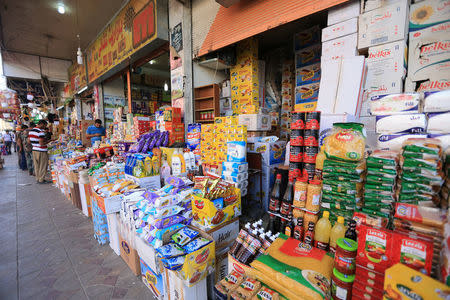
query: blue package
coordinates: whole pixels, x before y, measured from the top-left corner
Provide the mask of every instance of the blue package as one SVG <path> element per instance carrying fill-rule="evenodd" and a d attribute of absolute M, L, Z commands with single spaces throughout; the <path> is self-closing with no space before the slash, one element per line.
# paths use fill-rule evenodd
<path fill-rule="evenodd" d="M 183 265 L 185 260 L 185 256 L 179 256 L 175 257 L 167 259 L 161 259 L 161 260 L 163 264 L 167 269 L 174 270 L 179 270 Z"/>
<path fill-rule="evenodd" d="M 183 247 L 187 255 L 188 254 L 194 252 L 199 249 L 207 245 L 213 241 L 211 241 L 203 237 L 200 237 L 193 240 L 189 243 Z"/>
<path fill-rule="evenodd" d="M 178 245 L 175 243 L 170 243 L 156 249 L 157 253 L 158 251 L 158 256 L 164 258 L 169 258 L 178 256 L 183 255 L 185 254 L 183 249 Z"/>
<path fill-rule="evenodd" d="M 246 160 L 246 142 L 244 141 L 229 141 L 231 142 L 227 142 L 227 161 L 230 162 L 245 162 Z"/>
<path fill-rule="evenodd" d="M 214 205 L 217 209 L 223 209 L 224 204 L 223 201 L 224 200 L 221 196 L 221 198 L 216 198 L 218 199 L 212 200 L 212 201 Z"/>
<path fill-rule="evenodd" d="M 181 246 L 184 246 L 198 236 L 199 234 L 198 232 L 194 230 L 187 227 L 184 227 L 176 233 L 171 236 L 173 237 L 171 237 L 174 242 Z"/>
<path fill-rule="evenodd" d="M 186 225 L 180 224 L 177 224 L 173 225 L 164 229 L 155 230 L 154 234 L 155 238 L 159 239 L 161 240 L 165 232 L 170 231 L 174 231 L 185 226 Z"/>

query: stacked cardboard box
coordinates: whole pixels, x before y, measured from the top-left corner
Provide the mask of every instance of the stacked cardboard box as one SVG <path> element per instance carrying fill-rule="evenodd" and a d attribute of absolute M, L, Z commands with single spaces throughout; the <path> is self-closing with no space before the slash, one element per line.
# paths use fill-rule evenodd
<path fill-rule="evenodd" d="M 435 81 L 440 82 L 444 80 L 448 83 L 448 79 L 450 76 L 450 66 L 448 62 L 450 59 L 450 52 L 448 47 L 450 32 L 450 6 L 447 1 L 439 0 L 428 0 L 411 5 L 409 23 L 409 55 L 408 80 L 412 86 L 412 89 L 416 88 L 417 82 L 423 81 L 430 82 Z M 423 91 L 439 90 L 435 88 L 429 89 L 422 88 Z M 444 88 L 448 89 L 448 85 Z"/>
<path fill-rule="evenodd" d="M 282 76 L 281 99 L 282 104 L 281 109 L 281 127 L 280 138 L 287 138 L 290 133 L 291 116 L 290 113 L 293 109 L 292 105 L 293 103 L 294 91 L 293 87 L 294 87 L 293 79 L 294 81 L 293 62 L 285 62 L 282 66 Z M 308 73 L 303 75 L 307 76 L 311 76 L 320 79 L 320 71 L 318 73 L 310 72 L 306 72 Z M 300 79 L 302 77 L 296 77 Z"/>
<path fill-rule="evenodd" d="M 169 131 L 169 145 L 176 143 L 184 143 L 184 123 L 181 122 L 181 109 L 174 107 L 167 107 L 163 110 L 159 110 L 155 113 L 156 123 L 156 129 L 162 131 Z"/>
<path fill-rule="evenodd" d="M 259 109 L 259 84 L 260 86 L 258 68 L 258 41 L 254 38 L 250 38 L 238 43 L 236 51 L 237 53 L 237 62 L 235 66 L 231 68 L 231 75 L 230 79 L 231 85 L 231 89 L 232 109 L 234 114 L 249 113 L 257 113 Z"/>
<path fill-rule="evenodd" d="M 150 125 L 150 118 L 148 117 L 144 117 L 137 116 L 133 117 L 133 134 L 135 138 L 137 138 L 142 135 L 149 132 L 151 128 Z"/>
<path fill-rule="evenodd" d="M 320 28 L 317 26 L 307 29 L 294 35 L 295 66 L 296 70 L 295 104 L 295 111 L 313 111 L 316 109 L 319 90 L 320 78 L 320 62 L 321 54 L 320 33 Z"/>

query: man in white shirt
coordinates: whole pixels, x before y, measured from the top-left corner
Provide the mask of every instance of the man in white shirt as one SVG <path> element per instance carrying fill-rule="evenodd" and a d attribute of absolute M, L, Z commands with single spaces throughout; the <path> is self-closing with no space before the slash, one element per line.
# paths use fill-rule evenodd
<path fill-rule="evenodd" d="M 6 131 L 3 136 L 3 140 L 4 140 L 8 156 L 10 154 L 11 154 L 12 137 L 10 133 L 8 132 L 10 131 Z"/>

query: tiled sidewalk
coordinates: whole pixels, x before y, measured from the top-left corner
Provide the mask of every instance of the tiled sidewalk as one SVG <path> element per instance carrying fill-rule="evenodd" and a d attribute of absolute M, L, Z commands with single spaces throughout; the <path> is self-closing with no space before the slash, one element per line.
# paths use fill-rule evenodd
<path fill-rule="evenodd" d="M 138 277 L 134 276 L 122 259 L 114 253 L 108 245 L 100 246 L 94 238 L 92 221 L 86 217 L 65 198 L 58 189 L 50 184 L 40 185 L 35 183 L 35 178 L 17 168 L 17 155 L 5 156 L 5 168 L 0 171 L 0 229 L 0 299 L 154 299 L 151 293 Z"/>

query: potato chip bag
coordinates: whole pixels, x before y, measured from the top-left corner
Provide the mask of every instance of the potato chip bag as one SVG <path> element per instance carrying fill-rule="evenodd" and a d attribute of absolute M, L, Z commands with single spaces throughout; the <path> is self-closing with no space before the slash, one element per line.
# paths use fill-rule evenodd
<path fill-rule="evenodd" d="M 333 158 L 338 160 L 354 162 L 355 161 L 360 161 L 364 157 L 365 143 L 365 135 L 363 132 L 363 124 L 357 123 L 334 123 L 331 133 L 328 137 L 324 146 L 325 155 L 329 158 Z"/>

